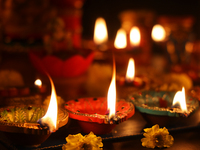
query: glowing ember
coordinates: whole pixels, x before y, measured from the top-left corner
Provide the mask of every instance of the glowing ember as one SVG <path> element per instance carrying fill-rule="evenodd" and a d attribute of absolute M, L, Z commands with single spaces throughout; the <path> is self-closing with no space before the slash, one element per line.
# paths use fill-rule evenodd
<path fill-rule="evenodd" d="M 157 42 L 159 42 L 164 41 L 166 37 L 166 34 L 165 29 L 160 25 L 158 24 L 154 26 L 152 30 L 152 34 L 151 35 L 153 40 Z"/>
<path fill-rule="evenodd" d="M 183 112 L 183 113 L 187 113 L 188 112 L 186 104 L 185 91 L 184 87 L 183 86 L 182 91 L 178 91 L 175 95 L 173 101 L 173 106 L 179 105 L 181 109 Z"/>
<path fill-rule="evenodd" d="M 124 29 L 119 29 L 117 32 L 117 34 L 115 40 L 114 45 L 116 49 L 122 49 L 126 47 L 127 45 L 126 33 Z"/>
<path fill-rule="evenodd" d="M 135 74 L 135 66 L 134 59 L 132 58 L 130 58 L 129 61 L 126 74 L 126 81 L 128 82 L 132 82 L 134 80 Z"/>
<path fill-rule="evenodd" d="M 58 110 L 56 94 L 55 88 L 53 82 L 51 78 L 49 77 L 51 84 L 52 88 L 51 92 L 51 96 L 49 106 L 47 111 L 45 115 L 38 121 L 40 124 L 45 126 L 45 125 L 49 127 L 50 132 L 55 132 L 57 127 L 57 116 Z"/>
<path fill-rule="evenodd" d="M 40 79 L 36 79 L 38 80 L 35 80 L 34 84 L 37 86 L 41 87 L 42 85 L 42 83 Z"/>
<path fill-rule="evenodd" d="M 140 31 L 138 27 L 132 27 L 131 31 L 130 32 L 130 42 L 132 46 L 138 46 L 140 43 L 141 38 Z"/>
<path fill-rule="evenodd" d="M 98 45 L 102 44 L 106 42 L 107 42 L 108 38 L 106 23 L 104 19 L 100 17 L 99 19 L 98 17 L 95 23 L 94 36 L 94 42 Z"/>
<path fill-rule="evenodd" d="M 114 118 L 115 118 L 116 106 L 116 72 L 115 63 L 113 63 L 113 73 L 111 83 L 108 90 L 107 98 L 107 102 L 109 113 L 109 119 Z"/>

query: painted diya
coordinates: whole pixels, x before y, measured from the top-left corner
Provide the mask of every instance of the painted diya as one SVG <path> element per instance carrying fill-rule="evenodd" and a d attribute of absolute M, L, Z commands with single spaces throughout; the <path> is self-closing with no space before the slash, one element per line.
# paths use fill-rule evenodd
<path fill-rule="evenodd" d="M 179 124 L 183 125 L 186 124 L 191 123 L 190 119 L 192 119 L 195 113 L 199 106 L 199 102 L 193 97 L 187 95 L 185 98 L 184 94 L 184 87 L 182 91 L 175 92 L 163 91 L 145 91 L 133 94 L 128 98 L 132 101 L 136 108 L 142 115 L 147 122 L 151 125 L 158 124 L 161 126 L 174 126 Z"/>
<path fill-rule="evenodd" d="M 49 130 L 48 126 L 42 126 L 38 123 L 37 122 L 39 119 L 45 115 L 47 109 L 46 107 L 38 106 L 21 106 L 17 107 L 13 106 L 8 106 L 10 107 L 5 107 L 0 109 L 0 131 L 4 133 L 5 136 L 9 139 L 11 143 L 15 145 L 28 146 L 37 146 L 44 142 L 51 134 L 50 130 Z M 58 113 L 57 124 L 57 128 L 59 128 L 67 124 L 68 120 L 68 114 L 65 110 L 61 109 L 59 109 Z"/>
<path fill-rule="evenodd" d="M 107 99 L 102 97 L 98 97 L 100 98 L 82 98 L 68 101 L 65 105 L 65 109 L 69 112 L 69 117 L 73 119 L 78 120 L 78 122 L 81 128 L 84 133 L 88 133 L 91 131 L 95 134 L 99 135 L 104 134 L 110 133 L 115 126 L 131 117 L 135 112 L 135 108 L 133 104 L 124 100 L 118 100 L 116 103 L 116 111 L 115 118 L 113 119 L 109 119 L 107 107 Z"/>

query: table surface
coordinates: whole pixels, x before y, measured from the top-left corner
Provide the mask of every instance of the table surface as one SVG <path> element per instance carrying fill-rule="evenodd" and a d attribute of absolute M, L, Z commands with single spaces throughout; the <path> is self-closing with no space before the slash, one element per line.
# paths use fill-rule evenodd
<path fill-rule="evenodd" d="M 137 111 L 136 112 L 131 118 L 124 122 L 119 124 L 115 127 L 111 133 L 104 135 L 100 135 L 103 139 L 103 145 L 104 143 L 103 149 L 106 150 L 133 150 L 131 149 L 143 150 L 148 149 L 141 145 L 141 140 L 143 137 L 143 129 L 147 127 L 150 127 L 143 118 L 141 114 Z M 196 150 L 200 149 L 200 138 L 199 133 L 200 135 L 200 131 L 199 118 L 197 122 L 198 123 L 192 124 L 194 123 L 188 124 L 183 124 L 178 126 L 172 127 L 168 127 L 170 133 L 174 138 L 174 143 L 171 147 L 166 149 L 173 150 L 178 150 L 176 149 L 186 150 Z M 3 143 L 1 139 L 0 145 L 0 149 L 3 150 L 10 149 L 10 150 L 14 149 L 18 150 L 49 149 L 53 149 L 57 150 L 62 149 L 62 145 L 66 143 L 65 138 L 68 134 L 75 134 L 81 132 L 81 130 L 76 121 L 77 120 L 70 119 L 67 125 L 59 129 L 59 130 L 52 134 L 50 136 L 47 140 L 38 147 L 32 147 L 26 148 L 28 147 L 15 146 L 6 141 L 4 137 Z M 200 116 L 200 110 L 198 110 L 195 117 L 196 117 Z"/>

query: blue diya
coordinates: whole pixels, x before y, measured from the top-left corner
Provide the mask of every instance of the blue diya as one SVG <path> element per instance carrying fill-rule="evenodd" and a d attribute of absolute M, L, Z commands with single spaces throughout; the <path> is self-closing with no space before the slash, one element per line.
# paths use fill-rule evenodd
<path fill-rule="evenodd" d="M 188 124 L 190 121 L 187 119 L 191 117 L 198 108 L 199 104 L 198 100 L 193 97 L 186 95 L 186 101 L 187 111 L 186 113 L 181 110 L 180 106 L 174 105 L 176 106 L 172 106 L 172 103 L 176 92 L 164 91 L 143 91 L 141 92 L 135 93 L 129 96 L 128 98 L 135 106 L 136 110 L 138 110 L 142 115 L 147 122 L 151 125 L 158 124 L 161 126 L 173 126 L 179 124 Z"/>

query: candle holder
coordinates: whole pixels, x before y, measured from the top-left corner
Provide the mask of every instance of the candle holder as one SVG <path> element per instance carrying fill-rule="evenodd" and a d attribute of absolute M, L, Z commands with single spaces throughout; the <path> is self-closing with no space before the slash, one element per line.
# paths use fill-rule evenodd
<path fill-rule="evenodd" d="M 148 124 L 153 125 L 158 124 L 161 126 L 170 126 L 183 125 L 190 124 L 192 120 L 192 122 L 196 121 L 191 119 L 193 115 L 194 113 L 198 109 L 199 105 L 199 102 L 193 97 L 187 95 L 186 98 L 186 103 L 188 111 L 187 113 L 183 113 L 181 109 L 179 107 L 173 106 L 172 107 L 172 103 L 175 93 L 177 92 L 161 91 L 144 91 L 136 93 L 130 95 L 128 99 L 132 101 L 138 111 L 142 114 L 143 118 L 147 121 Z"/>
<path fill-rule="evenodd" d="M 6 137 L 10 140 L 11 144 L 23 146 L 27 146 L 34 147 L 38 146 L 46 140 L 51 134 L 47 126 L 42 127 L 39 123 L 37 123 L 38 119 L 39 119 L 45 115 L 47 108 L 44 106 L 33 106 L 35 105 L 25 106 L 22 105 L 17 107 L 15 106 L 11 106 L 5 107 L 0 109 L 0 131 L 3 132 Z M 64 110 L 59 108 L 58 113 L 57 126 L 59 128 L 67 124 L 68 120 L 68 113 Z"/>
<path fill-rule="evenodd" d="M 131 117 L 135 112 L 135 108 L 133 104 L 124 100 L 118 100 L 116 103 L 116 113 L 115 118 L 111 119 L 110 120 L 108 116 L 107 105 L 107 99 L 102 97 L 98 97 L 100 98 L 82 98 L 68 101 L 65 105 L 66 110 L 69 112 L 69 117 L 73 119 L 77 120 L 81 128 L 84 133 L 88 133 L 91 131 L 95 134 L 100 135 L 110 133 L 115 126 Z"/>

